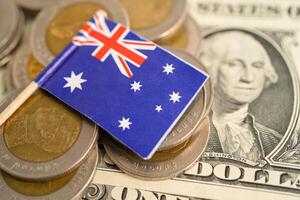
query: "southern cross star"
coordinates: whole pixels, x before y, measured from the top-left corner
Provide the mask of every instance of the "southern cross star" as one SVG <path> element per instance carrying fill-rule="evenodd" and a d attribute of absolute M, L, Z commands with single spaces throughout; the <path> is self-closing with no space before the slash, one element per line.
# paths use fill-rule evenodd
<path fill-rule="evenodd" d="M 156 108 L 155 109 L 158 113 L 162 111 L 163 110 L 161 105 L 156 105 Z"/>
<path fill-rule="evenodd" d="M 120 122 L 119 127 L 123 129 L 123 131 L 126 129 L 130 129 L 130 125 L 132 124 L 129 120 L 131 119 L 129 118 L 125 119 L 123 116 L 122 120 L 119 120 L 119 124 Z"/>
<path fill-rule="evenodd" d="M 68 88 L 69 86 L 71 94 L 76 88 L 77 88 L 81 90 L 82 90 L 82 88 L 81 84 L 87 81 L 87 80 L 81 78 L 83 74 L 83 72 L 82 72 L 77 75 L 72 71 L 70 77 L 64 77 L 64 78 L 67 82 L 64 86 L 63 88 Z"/>
<path fill-rule="evenodd" d="M 167 65 L 163 66 L 164 70 L 163 72 L 167 73 L 168 76 L 170 74 L 168 73 L 173 73 L 173 71 L 175 68 L 174 69 L 173 64 L 165 64 Z"/>
<path fill-rule="evenodd" d="M 139 89 L 143 86 L 140 84 L 140 82 L 133 81 L 135 82 L 129 85 L 131 85 L 131 90 L 134 90 L 134 92 L 139 91 L 141 90 Z"/>
<path fill-rule="evenodd" d="M 176 93 L 174 92 L 168 96 L 172 97 L 170 99 L 170 101 L 173 101 L 173 103 L 180 102 L 181 95 L 180 97 L 179 92 Z"/>

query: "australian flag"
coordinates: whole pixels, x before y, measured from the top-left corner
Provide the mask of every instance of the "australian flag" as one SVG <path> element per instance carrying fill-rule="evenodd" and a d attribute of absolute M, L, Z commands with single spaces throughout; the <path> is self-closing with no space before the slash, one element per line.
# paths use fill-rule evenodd
<path fill-rule="evenodd" d="M 105 18 L 101 12 L 97 12 L 92 19 L 83 26 L 79 33 L 57 58 L 34 80 L 42 88 L 51 93 L 58 98 L 93 121 L 126 146 L 146 160 L 150 158 L 193 100 L 204 84 L 208 77 L 205 73 L 199 70 L 150 41 L 145 40 L 122 25 Z"/>

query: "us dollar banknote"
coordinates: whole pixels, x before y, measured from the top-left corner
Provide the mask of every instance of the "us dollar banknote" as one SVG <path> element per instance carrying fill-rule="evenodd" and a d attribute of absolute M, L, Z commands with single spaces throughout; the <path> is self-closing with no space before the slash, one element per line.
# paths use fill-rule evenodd
<path fill-rule="evenodd" d="M 210 125 L 211 133 L 207 148 L 201 159 L 193 166 L 174 179 L 157 182 L 143 181 L 129 177 L 113 166 L 106 163 L 101 158 L 93 184 L 85 194 L 84 199 L 215 199 L 300 199 L 300 126 L 299 115 L 300 103 L 299 99 L 300 51 L 300 2 L 295 0 L 266 0 L 262 2 L 245 0 L 189 0 L 190 13 L 197 21 L 202 29 L 203 43 L 203 48 L 199 50 L 198 56 L 207 68 L 214 85 L 214 101 L 210 118 Z"/>

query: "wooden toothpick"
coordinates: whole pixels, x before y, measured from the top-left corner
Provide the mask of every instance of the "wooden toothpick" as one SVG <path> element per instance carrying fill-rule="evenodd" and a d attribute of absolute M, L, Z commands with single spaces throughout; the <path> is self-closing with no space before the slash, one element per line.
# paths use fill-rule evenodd
<path fill-rule="evenodd" d="M 4 124 L 7 119 L 9 119 L 9 118 L 32 94 L 38 90 L 39 86 L 36 82 L 33 81 L 8 105 L 1 113 L 0 116 L 0 127 Z"/>

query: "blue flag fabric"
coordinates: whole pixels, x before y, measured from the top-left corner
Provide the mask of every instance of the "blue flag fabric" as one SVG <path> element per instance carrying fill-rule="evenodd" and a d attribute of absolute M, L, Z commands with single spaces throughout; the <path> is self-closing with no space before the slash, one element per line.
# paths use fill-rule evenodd
<path fill-rule="evenodd" d="M 92 19 L 85 24 L 79 33 L 57 58 L 34 80 L 41 87 L 93 121 L 130 149 L 145 159 L 150 159 L 161 143 L 201 89 L 208 77 L 206 74 L 153 43 L 142 38 L 123 26 L 107 19 L 98 11 Z"/>

